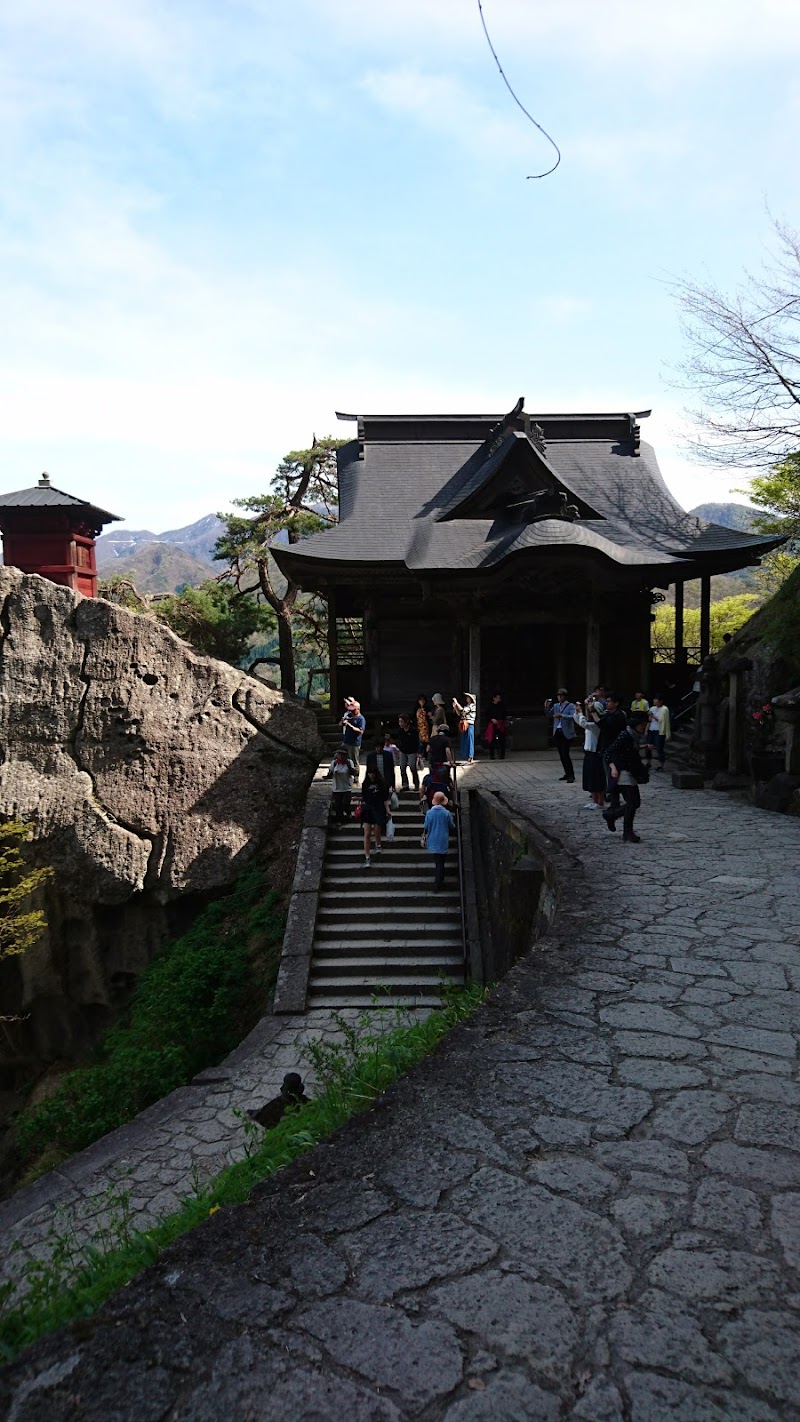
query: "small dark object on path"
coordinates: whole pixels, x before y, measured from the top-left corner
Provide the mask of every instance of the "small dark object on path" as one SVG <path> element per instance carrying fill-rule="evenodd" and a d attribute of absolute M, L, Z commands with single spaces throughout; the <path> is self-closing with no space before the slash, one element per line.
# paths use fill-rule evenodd
<path fill-rule="evenodd" d="M 306 1104 L 310 1099 L 305 1094 L 303 1081 L 298 1073 L 294 1072 L 285 1075 L 279 1094 L 257 1110 L 249 1110 L 247 1114 L 260 1125 L 266 1129 L 270 1129 L 277 1125 L 285 1112 L 290 1106 Z"/>
<path fill-rule="evenodd" d="M 703 777 L 699 772 L 687 769 L 676 770 L 672 771 L 672 784 L 674 788 L 681 789 L 703 789 L 704 783 Z"/>

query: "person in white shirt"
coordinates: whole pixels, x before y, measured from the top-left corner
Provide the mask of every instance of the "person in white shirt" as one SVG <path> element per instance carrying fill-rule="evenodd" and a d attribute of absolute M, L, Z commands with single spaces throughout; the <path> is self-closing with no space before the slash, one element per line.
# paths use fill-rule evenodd
<path fill-rule="evenodd" d="M 587 696 L 584 703 L 575 702 L 575 723 L 584 730 L 584 756 L 582 772 L 582 788 L 589 793 L 590 797 L 584 808 L 602 808 L 605 802 L 606 776 L 602 758 L 598 750 L 598 742 L 601 717 L 605 710 L 605 703 L 596 695 Z"/>
<path fill-rule="evenodd" d="M 671 738 L 671 732 L 669 710 L 661 697 L 656 695 L 648 713 L 648 721 L 646 755 L 646 762 L 650 764 L 654 748 L 659 763 L 657 768 L 663 772 L 665 765 L 665 749 L 667 740 Z"/>

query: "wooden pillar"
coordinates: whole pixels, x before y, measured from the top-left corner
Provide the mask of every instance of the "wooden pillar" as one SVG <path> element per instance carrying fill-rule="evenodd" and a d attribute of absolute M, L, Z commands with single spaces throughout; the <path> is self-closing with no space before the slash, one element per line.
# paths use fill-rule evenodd
<path fill-rule="evenodd" d="M 575 691 L 581 696 L 595 689 L 600 679 L 600 624 L 596 617 L 590 614 L 587 621 L 586 628 L 585 684 L 583 689 L 577 687 Z"/>
<path fill-rule="evenodd" d="M 729 676 L 728 719 L 728 771 L 732 774 L 736 774 L 740 769 L 740 758 L 739 745 L 741 710 L 739 702 L 739 677 L 737 672 L 731 671 Z"/>
<path fill-rule="evenodd" d="M 685 665 L 684 628 L 684 584 L 680 582 L 675 584 L 675 604 L 674 657 L 676 668 L 682 670 Z"/>
<path fill-rule="evenodd" d="M 326 590 L 327 596 L 327 611 L 328 615 L 327 636 L 329 671 L 329 691 L 331 712 L 335 714 L 338 707 L 338 653 L 336 619 L 336 589 L 332 586 Z"/>
<path fill-rule="evenodd" d="M 705 575 L 701 578 L 700 615 L 700 657 L 701 663 L 707 658 L 710 652 L 710 613 L 711 591 L 711 580 L 709 575 Z"/>
<path fill-rule="evenodd" d="M 558 689 L 566 686 L 566 649 L 567 627 L 563 624 L 559 624 L 555 627 L 556 641 L 555 680 L 551 695 L 556 693 Z"/>
<path fill-rule="evenodd" d="M 376 620 L 372 607 L 366 606 L 364 616 L 364 646 L 366 681 L 369 709 L 375 713 L 379 708 L 380 700 L 379 634 Z"/>
<path fill-rule="evenodd" d="M 481 675 L 481 629 L 479 624 L 471 623 L 468 630 L 468 685 L 467 689 L 473 693 L 479 704 L 481 693 L 480 681 Z"/>

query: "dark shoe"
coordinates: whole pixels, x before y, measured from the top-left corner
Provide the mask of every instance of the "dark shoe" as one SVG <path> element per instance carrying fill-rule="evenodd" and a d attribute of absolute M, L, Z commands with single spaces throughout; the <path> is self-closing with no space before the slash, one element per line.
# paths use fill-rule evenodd
<path fill-rule="evenodd" d="M 616 827 L 614 813 L 613 811 L 607 809 L 602 811 L 602 816 L 610 832 L 616 832 Z"/>
<path fill-rule="evenodd" d="M 663 772 L 665 769 L 665 765 L 663 764 L 659 764 L 657 768 L 657 770 Z"/>
<path fill-rule="evenodd" d="M 562 782 L 568 782 L 570 781 L 570 777 L 566 774 L 559 777 L 559 781 Z"/>
<path fill-rule="evenodd" d="M 630 834 L 625 834 L 623 837 L 623 842 L 630 843 L 641 843 L 641 838 L 637 835 L 632 833 Z"/>

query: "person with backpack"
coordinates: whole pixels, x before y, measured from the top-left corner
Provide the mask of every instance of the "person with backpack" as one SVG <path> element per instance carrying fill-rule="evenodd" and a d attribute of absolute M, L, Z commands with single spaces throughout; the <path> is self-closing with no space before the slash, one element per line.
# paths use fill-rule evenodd
<path fill-rule="evenodd" d="M 386 829 L 390 816 L 389 789 L 376 767 L 372 765 L 367 771 L 361 790 L 361 823 L 363 827 L 364 845 L 364 867 L 371 867 L 371 854 L 380 852 L 382 834 Z"/>
<path fill-rule="evenodd" d="M 434 876 L 434 892 L 439 892 L 444 886 L 445 863 L 449 845 L 449 833 L 455 829 L 455 822 L 453 816 L 447 807 L 447 797 L 442 791 L 434 793 L 431 807 L 426 814 L 423 833 L 424 846 L 433 857 L 435 869 Z"/>
<path fill-rule="evenodd" d="M 637 711 L 629 716 L 627 725 L 606 752 L 606 761 L 611 779 L 618 785 L 619 793 L 624 803 L 624 809 L 612 804 L 602 812 L 608 829 L 615 833 L 617 820 L 621 815 L 623 819 L 623 843 L 641 843 L 640 838 L 634 831 L 634 818 L 641 804 L 640 785 L 648 783 L 649 773 L 640 756 L 640 748 L 646 732 L 648 717 L 647 712 Z"/>

